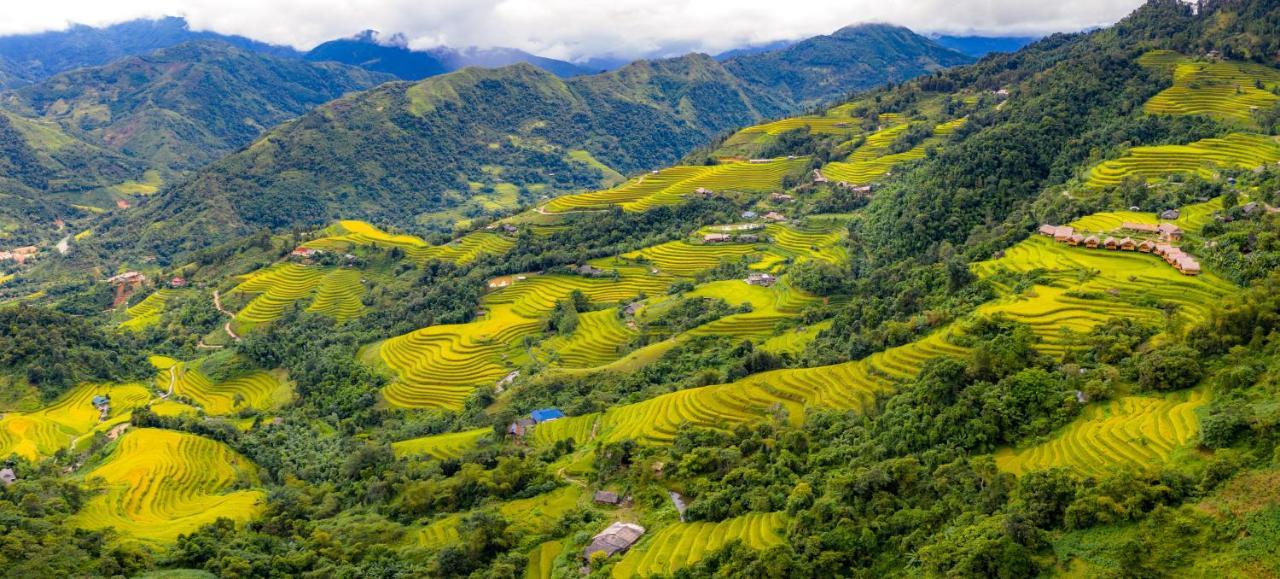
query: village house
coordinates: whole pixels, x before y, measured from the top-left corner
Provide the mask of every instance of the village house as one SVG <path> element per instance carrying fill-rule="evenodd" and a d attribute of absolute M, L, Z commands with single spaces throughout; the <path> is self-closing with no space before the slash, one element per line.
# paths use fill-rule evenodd
<path fill-rule="evenodd" d="M 754 234 L 741 234 L 736 237 L 736 241 L 744 243 L 754 243 L 759 241 L 759 236 Z"/>
<path fill-rule="evenodd" d="M 633 523 L 614 522 L 602 532 L 594 536 L 590 544 L 584 549 L 583 556 L 584 560 L 590 561 L 593 555 L 598 552 L 607 557 L 625 551 L 635 544 L 645 532 L 645 528 Z"/>
<path fill-rule="evenodd" d="M 1183 236 L 1183 232 L 1179 226 L 1167 223 L 1162 223 L 1157 228 L 1156 233 L 1163 239 L 1174 241 L 1180 241 Z"/>
<path fill-rule="evenodd" d="M 146 279 L 144 275 L 136 271 L 128 271 L 109 278 L 105 281 L 109 283 L 117 285 L 133 285 L 143 283 Z"/>
<path fill-rule="evenodd" d="M 627 305 L 623 311 L 624 315 L 631 317 L 634 317 L 638 312 L 642 306 L 641 302 L 637 301 Z"/>
<path fill-rule="evenodd" d="M 1056 227 L 1052 225 L 1046 224 L 1041 224 L 1038 229 L 1038 233 L 1045 236 L 1052 237 L 1056 234 Z"/>
<path fill-rule="evenodd" d="M 1180 216 L 1180 210 L 1176 209 L 1168 209 L 1159 214 L 1159 218 L 1162 220 L 1177 220 Z"/>
<path fill-rule="evenodd" d="M 103 395 L 96 395 L 91 399 L 91 403 L 94 408 L 99 411 L 100 415 L 99 417 L 100 421 L 104 421 L 109 417 L 110 409 L 110 397 Z"/>
<path fill-rule="evenodd" d="M 531 430 L 535 423 L 532 418 L 521 418 L 510 424 L 507 430 L 508 434 L 512 435 L 519 438 L 523 437 Z"/>
<path fill-rule="evenodd" d="M 776 277 L 768 273 L 754 272 L 749 274 L 745 280 L 747 284 L 767 287 L 773 285 L 776 281 Z"/>
<path fill-rule="evenodd" d="M 1156 243 L 1153 250 L 1153 254 L 1160 256 L 1164 256 L 1172 247 L 1168 244 L 1164 243 Z"/>
<path fill-rule="evenodd" d="M 1261 206 L 1256 202 L 1250 202 L 1241 206 L 1241 211 L 1246 215 L 1251 215 L 1256 212 L 1260 210 Z"/>
<path fill-rule="evenodd" d="M 1118 246 L 1120 250 L 1127 251 L 1132 251 L 1136 250 L 1137 244 L 1132 238 L 1126 237 L 1118 242 Z"/>
<path fill-rule="evenodd" d="M 821 173 L 819 169 L 813 169 L 813 183 L 827 183 L 828 181 L 826 177 Z"/>
<path fill-rule="evenodd" d="M 187 281 L 182 277 L 175 276 L 170 279 L 169 283 L 171 287 L 178 288 L 184 287 L 187 285 Z"/>
<path fill-rule="evenodd" d="M 15 247 L 12 251 L 0 252 L 0 260 L 13 260 L 20 264 L 24 264 L 28 259 L 35 256 L 38 252 L 38 248 L 34 246 Z"/>
<path fill-rule="evenodd" d="M 1103 247 L 1109 250 L 1113 250 L 1117 249 L 1118 245 L 1117 240 L 1113 237 L 1109 236 L 1104 239 L 1103 243 Z"/>
<path fill-rule="evenodd" d="M 0 481 L 3 485 L 8 486 L 16 482 L 17 478 L 15 471 L 11 468 L 0 469 Z"/>
<path fill-rule="evenodd" d="M 588 264 L 584 264 L 575 268 L 576 273 L 583 276 L 590 277 L 599 277 L 605 275 L 604 271 Z"/>
<path fill-rule="evenodd" d="M 1121 227 L 1121 229 L 1144 234 L 1154 234 L 1158 233 L 1158 225 L 1154 224 L 1149 224 L 1129 222 L 1124 222 Z"/>
<path fill-rule="evenodd" d="M 1143 240 L 1137 247 L 1138 251 L 1145 253 L 1151 253 L 1155 247 L 1155 243 L 1149 240 Z"/>
<path fill-rule="evenodd" d="M 1176 261 L 1176 268 L 1185 275 L 1193 276 L 1201 274 L 1201 267 L 1197 260 L 1188 255 L 1185 255 Z"/>
<path fill-rule="evenodd" d="M 769 196 L 771 201 L 780 202 L 790 202 L 794 200 L 793 196 L 786 194 L 777 193 L 773 193 Z"/>
<path fill-rule="evenodd" d="M 517 227 L 511 224 L 502 224 L 501 229 L 505 232 L 510 234 L 514 234 L 519 231 Z"/>
<path fill-rule="evenodd" d="M 755 164 L 765 164 L 771 162 L 771 159 L 757 158 L 748 160 L 748 163 Z"/>
<path fill-rule="evenodd" d="M 1100 239 L 1095 235 L 1091 235 L 1086 237 L 1084 241 L 1084 245 L 1088 248 L 1095 249 L 1100 245 Z"/>
<path fill-rule="evenodd" d="M 726 242 L 731 240 L 731 236 L 727 234 L 719 233 L 712 233 L 704 235 L 703 241 L 707 243 L 719 243 Z"/>
<path fill-rule="evenodd" d="M 593 496 L 593 502 L 597 504 L 618 506 L 621 502 L 620 498 L 615 492 L 599 490 L 595 492 Z"/>
<path fill-rule="evenodd" d="M 787 218 L 783 215 L 779 213 L 770 211 L 764 215 L 764 219 L 775 222 L 780 223 L 786 222 Z"/>
<path fill-rule="evenodd" d="M 1069 226 L 1056 226 L 1053 237 L 1055 241 L 1064 242 L 1068 240 L 1074 233 L 1074 229 Z"/>
<path fill-rule="evenodd" d="M 1068 238 L 1067 243 L 1072 246 L 1079 246 L 1083 242 L 1085 238 L 1082 234 L 1074 233 Z"/>
<path fill-rule="evenodd" d="M 291 257 L 310 258 L 319 253 L 316 249 L 303 246 L 299 246 L 290 252 Z"/>

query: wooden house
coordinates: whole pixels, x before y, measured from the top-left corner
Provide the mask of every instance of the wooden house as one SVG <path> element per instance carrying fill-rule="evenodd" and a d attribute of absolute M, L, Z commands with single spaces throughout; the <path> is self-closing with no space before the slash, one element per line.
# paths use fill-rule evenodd
<path fill-rule="evenodd" d="M 1095 249 L 1100 245 L 1100 239 L 1095 235 L 1091 235 L 1086 237 L 1084 241 L 1084 245 L 1088 248 Z"/>
<path fill-rule="evenodd" d="M 1058 226 L 1055 228 L 1054 237 L 1055 241 L 1066 242 L 1074 233 L 1074 229 L 1069 226 Z"/>
<path fill-rule="evenodd" d="M 617 506 L 622 502 L 620 498 L 615 492 L 599 490 L 595 492 L 593 496 L 593 502 L 597 504 Z"/>
<path fill-rule="evenodd" d="M 1056 227 L 1052 225 L 1046 224 L 1042 224 L 1038 229 L 1038 233 L 1045 236 L 1052 237 L 1054 236 L 1056 231 Z"/>
<path fill-rule="evenodd" d="M 1154 249 L 1156 244 L 1149 240 L 1145 240 L 1137 245 L 1138 251 L 1145 253 L 1151 253 Z"/>
<path fill-rule="evenodd" d="M 712 233 L 704 235 L 703 240 L 706 243 L 719 243 L 726 242 L 731 240 L 731 236 L 727 234 L 721 233 Z"/>
<path fill-rule="evenodd" d="M 1159 218 L 1163 220 L 1177 220 L 1180 216 L 1180 210 L 1176 209 L 1168 209 L 1159 214 Z"/>
<path fill-rule="evenodd" d="M 1171 241 L 1180 241 L 1183 236 L 1183 232 L 1180 227 L 1169 223 L 1162 223 L 1157 228 L 1156 233 L 1163 239 Z"/>
<path fill-rule="evenodd" d="M 1067 243 L 1072 246 L 1078 246 L 1082 244 L 1084 240 L 1084 236 L 1078 233 L 1074 233 L 1068 238 Z"/>
<path fill-rule="evenodd" d="M 1103 242 L 1103 248 L 1110 250 L 1116 250 L 1118 247 L 1118 241 L 1114 237 L 1108 236 Z"/>
<path fill-rule="evenodd" d="M 1176 262 L 1175 266 L 1182 274 L 1192 276 L 1201 274 L 1201 267 L 1197 260 L 1188 255 L 1185 255 Z"/>
<path fill-rule="evenodd" d="M 1137 246 L 1136 242 L 1132 238 L 1126 237 L 1118 241 L 1118 249 L 1125 251 L 1132 251 L 1136 250 Z"/>
<path fill-rule="evenodd" d="M 645 532 L 645 528 L 633 523 L 614 522 L 603 531 L 595 536 L 583 552 L 583 559 L 589 561 L 594 554 L 598 552 L 604 553 L 606 557 L 625 551 L 635 544 Z"/>
<path fill-rule="evenodd" d="M 1131 222 L 1123 222 L 1121 228 L 1122 229 L 1138 233 L 1151 234 L 1155 234 L 1158 230 L 1158 226 L 1154 224 L 1139 223 Z"/>
<path fill-rule="evenodd" d="M 1172 247 L 1168 244 L 1164 243 L 1156 243 L 1152 252 L 1156 255 L 1161 256 L 1165 255 Z"/>

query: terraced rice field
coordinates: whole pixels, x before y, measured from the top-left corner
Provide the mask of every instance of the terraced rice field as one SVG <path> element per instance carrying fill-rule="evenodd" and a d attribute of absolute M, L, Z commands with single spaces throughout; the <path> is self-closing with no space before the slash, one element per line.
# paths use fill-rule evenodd
<path fill-rule="evenodd" d="M 716 523 L 708 522 L 676 523 L 666 526 L 627 552 L 623 558 L 613 567 L 612 576 L 618 579 L 670 574 L 681 568 L 694 564 L 734 540 L 741 540 L 745 546 L 755 549 L 764 549 L 784 542 L 786 521 L 785 513 L 754 513 Z"/>
<path fill-rule="evenodd" d="M 1067 467 L 1084 476 L 1100 476 L 1113 469 L 1122 467 L 1146 470 L 1166 462 L 1174 451 L 1187 445 L 1195 439 L 1198 426 L 1194 411 L 1207 402 L 1207 397 L 1200 389 L 1164 396 L 1128 396 L 1101 404 L 1090 405 L 1079 418 L 1059 431 L 1046 443 L 1019 449 L 1003 449 L 996 454 L 997 465 L 1003 470 L 1017 474 L 1053 467 Z"/>
<path fill-rule="evenodd" d="M 146 405 L 150 397 L 147 388 L 140 384 L 84 384 L 73 389 L 53 404 L 38 411 L 27 413 L 16 412 L 5 414 L 0 420 L 0 460 L 14 453 L 31 460 L 49 456 L 61 449 L 70 447 L 76 439 L 99 429 L 106 430 L 121 422 L 127 421 L 132 409 Z M 91 399 L 100 394 L 111 398 L 112 411 L 107 421 L 99 422 L 100 414 L 92 405 Z"/>
<path fill-rule="evenodd" d="M 138 303 L 125 310 L 129 319 L 119 324 L 122 328 L 133 330 L 140 330 L 159 322 L 167 301 L 179 294 L 179 290 L 167 289 L 161 289 L 154 292 Z"/>
<path fill-rule="evenodd" d="M 267 409 L 277 408 L 290 400 L 292 393 L 288 385 L 269 372 L 257 371 L 216 384 L 197 369 L 185 363 L 162 356 L 150 356 L 151 363 L 160 370 L 155 380 L 156 388 L 162 392 L 168 392 L 170 377 L 170 367 L 175 368 L 174 394 L 191 399 L 211 415 L 225 415 L 248 408 Z"/>
<path fill-rule="evenodd" d="M 1275 138 L 1243 133 L 1234 133 L 1225 137 L 1206 139 L 1186 145 L 1171 145 L 1135 147 L 1127 154 L 1117 159 L 1103 162 L 1092 169 L 1086 183 L 1088 187 L 1099 188 L 1118 185 L 1127 178 L 1150 180 L 1174 174 L 1196 174 L 1206 178 L 1213 178 L 1221 168 L 1252 169 L 1259 166 L 1280 161 L 1280 145 Z"/>
<path fill-rule="evenodd" d="M 604 310 L 583 313 L 579 315 L 578 328 L 569 336 L 558 336 L 544 342 L 539 349 L 545 352 L 554 352 L 558 355 L 557 366 L 569 368 L 589 368 L 604 365 L 618 359 L 625 353 L 624 348 L 636 333 L 625 325 L 613 308 Z"/>
<path fill-rule="evenodd" d="M 561 440 L 572 439 L 578 445 L 584 444 L 590 440 L 598 417 L 596 414 L 590 414 L 559 419 L 536 425 L 533 429 L 531 439 L 538 444 L 553 444 Z"/>
<path fill-rule="evenodd" d="M 289 307 L 300 300 L 311 299 L 312 303 L 308 309 L 329 315 L 341 322 L 359 316 L 363 311 L 362 297 L 366 290 L 360 279 L 360 272 L 348 269 L 311 266 L 290 262 L 283 262 L 245 276 L 242 282 L 230 291 L 229 295 L 256 295 L 235 315 L 235 322 L 238 328 L 251 329 L 255 326 L 275 321 L 281 318 Z"/>
<path fill-rule="evenodd" d="M 477 445 L 482 438 L 492 433 L 492 429 L 486 428 L 423 437 L 392 443 L 392 449 L 396 456 L 401 458 L 419 456 L 430 457 L 442 460 L 459 458 Z"/>
<path fill-rule="evenodd" d="M 679 276 L 691 277 L 700 272 L 712 269 L 724 261 L 735 261 L 743 256 L 758 253 L 754 244 L 740 243 L 720 243 L 698 244 L 678 240 L 623 254 L 622 258 L 630 260 L 640 260 L 651 264 L 663 272 Z"/>
<path fill-rule="evenodd" d="M 973 264 L 974 272 L 985 278 L 1003 270 L 1021 273 L 1040 271 L 1045 282 L 1025 294 L 1013 295 L 1008 288 L 999 288 L 1007 295 L 980 308 L 976 315 L 1006 314 L 1031 325 L 1044 342 L 1037 347 L 1047 353 L 1061 355 L 1070 348 L 1082 346 L 1081 333 L 1112 317 L 1161 318 L 1163 312 L 1148 301 L 1152 298 L 1176 306 L 1175 317 L 1187 324 L 1204 318 L 1212 305 L 1237 289 L 1211 272 L 1193 277 L 1183 276 L 1155 255 L 1068 247 L 1038 235 L 1007 250 L 1001 259 Z M 630 439 L 648 443 L 668 443 L 682 424 L 720 428 L 757 419 L 774 408 L 785 408 L 792 420 L 801 421 L 807 408 L 816 406 L 854 410 L 864 410 L 877 394 L 891 391 L 899 381 L 915 376 L 927 360 L 940 356 L 963 357 L 967 352 L 949 339 L 961 326 L 949 326 L 913 343 L 883 351 L 856 362 L 813 368 L 779 370 L 753 375 L 733 383 L 683 390 L 633 404 L 613 408 L 600 415 L 574 417 L 581 426 L 597 420 L 597 435 L 608 442 Z M 722 328 L 725 322 L 734 322 L 734 315 L 688 332 L 724 331 L 736 335 L 774 336 L 773 329 L 744 327 Z M 722 281 L 700 287 L 686 295 L 733 296 Z M 1075 226 L 1131 218 L 1127 215 L 1100 214 L 1074 222 Z M 758 313 L 767 295 L 754 296 L 757 289 L 744 290 Z M 541 443 L 556 440 L 550 431 L 534 439 Z M 784 289 L 781 283 L 770 289 Z"/>
<path fill-rule="evenodd" d="M 188 533 L 223 516 L 242 523 L 259 516 L 265 509 L 265 492 L 256 489 L 232 490 L 239 483 L 257 484 L 256 466 L 225 445 L 203 437 L 179 432 L 146 428 L 128 430 L 116 443 L 115 447 L 105 461 L 86 475 L 87 480 L 101 479 L 106 487 L 104 492 L 90 499 L 70 521 L 76 527 L 88 529 L 115 528 L 125 539 L 160 545 L 173 543 L 180 534 Z"/>
<path fill-rule="evenodd" d="M 769 192 L 780 187 L 785 176 L 801 172 L 808 162 L 807 158 L 776 159 L 766 163 L 755 163 L 731 161 L 712 166 L 677 166 L 639 177 L 612 189 L 563 196 L 553 199 L 540 209 L 546 212 L 559 213 L 572 211 L 599 210 L 618 205 L 629 211 L 643 211 L 657 206 L 681 203 L 685 196 L 693 193 L 699 188 L 721 191 Z"/>
<path fill-rule="evenodd" d="M 808 258 L 831 263 L 842 263 L 849 257 L 842 243 L 847 236 L 847 228 L 831 222 L 808 224 L 802 227 L 774 224 L 767 227 L 764 233 L 769 236 L 772 251 L 784 257 L 793 258 Z"/>
<path fill-rule="evenodd" d="M 498 513 L 510 520 L 512 531 L 534 533 L 543 532 L 552 525 L 564 514 L 578 505 L 582 497 L 582 490 L 576 486 L 568 485 L 547 493 L 526 499 L 520 499 L 499 503 L 495 506 Z M 462 515 L 453 515 L 441 519 L 420 529 L 413 537 L 419 546 L 434 548 L 445 546 L 458 540 L 459 536 L 457 529 Z"/>
<path fill-rule="evenodd" d="M 960 118 L 937 125 L 934 129 L 933 137 L 907 151 L 898 153 L 888 154 L 889 147 L 901 134 L 905 133 L 909 125 L 905 124 L 893 126 L 868 136 L 865 143 L 850 155 L 846 160 L 829 163 L 822 168 L 822 172 L 828 179 L 856 184 L 865 184 L 870 183 L 888 174 L 895 165 L 924 158 L 927 147 L 939 144 L 943 139 L 965 123 L 966 119 Z"/>
<path fill-rule="evenodd" d="M 378 357 L 398 375 L 398 379 L 383 391 L 384 398 L 394 406 L 415 408 L 430 407 L 460 409 L 475 387 L 494 384 L 514 369 L 516 364 L 527 357 L 521 339 L 540 333 L 542 318 L 553 309 L 556 303 L 569 297 L 574 290 L 580 290 L 594 303 L 613 303 L 634 298 L 640 294 L 661 295 L 671 282 L 671 277 L 651 275 L 644 267 L 618 266 L 619 280 L 562 275 L 531 276 L 486 296 L 483 304 L 488 313 L 483 319 L 465 324 L 433 326 L 386 340 L 376 346 Z M 578 353 L 589 357 L 591 348 L 584 344 Z"/>
<path fill-rule="evenodd" d="M 330 251 L 348 251 L 355 247 L 399 248 L 411 259 L 418 261 L 438 260 L 455 262 L 462 265 L 486 255 L 499 255 L 505 253 L 514 245 L 514 241 L 501 235 L 486 231 L 476 231 L 444 245 L 433 246 L 417 236 L 401 234 L 390 234 L 364 221 L 344 220 L 328 228 L 321 238 L 308 242 L 303 246 Z"/>
<path fill-rule="evenodd" d="M 1148 114 L 1181 115 L 1205 115 L 1225 120 L 1251 124 L 1252 111 L 1270 109 L 1280 98 L 1273 92 L 1280 84 L 1280 71 L 1263 65 L 1242 62 L 1198 60 L 1170 51 L 1153 51 L 1140 58 L 1138 62 L 1144 66 L 1169 70 L 1173 77 L 1173 86 L 1152 97 L 1143 107 Z"/>
<path fill-rule="evenodd" d="M 529 560 L 525 575 L 526 579 L 551 579 L 554 561 L 563 550 L 564 546 L 561 541 L 549 541 L 540 544 L 529 553 Z"/>

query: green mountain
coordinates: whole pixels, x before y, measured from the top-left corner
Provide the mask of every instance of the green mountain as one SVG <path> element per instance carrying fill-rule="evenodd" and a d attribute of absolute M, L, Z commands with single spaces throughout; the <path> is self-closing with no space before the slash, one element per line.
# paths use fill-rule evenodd
<path fill-rule="evenodd" d="M 155 250 L 163 254 L 263 227 L 313 226 L 343 217 L 379 219 L 404 227 L 449 229 L 456 219 L 486 214 L 548 196 L 614 182 L 620 174 L 632 174 L 674 162 L 712 136 L 794 110 L 814 100 L 966 61 L 967 57 L 947 51 L 901 28 L 857 27 L 771 53 L 732 58 L 723 63 L 702 55 L 635 63 L 608 73 L 563 79 L 525 64 L 494 70 L 469 69 L 412 84 L 396 83 L 334 102 L 272 131 L 250 148 L 224 159 L 166 194 L 166 199 L 137 213 L 123 231 L 158 221 L 172 225 L 152 235 L 178 236 L 155 240 Z M 828 76 L 832 78 L 802 89 L 803 79 Z M 886 61 L 900 57 L 911 61 L 898 67 L 885 66 Z M 858 64 L 874 54 L 874 68 Z"/>
<path fill-rule="evenodd" d="M 900 82 L 949 67 L 972 62 L 973 58 L 944 47 L 903 27 L 878 24 L 862 24 L 843 28 L 830 35 L 814 37 L 780 49 L 732 57 L 725 61 L 726 69 L 747 83 L 782 95 L 786 102 L 808 105 L 828 101 L 833 97 L 867 89 L 891 82 Z"/>
<path fill-rule="evenodd" d="M 390 77 L 336 64 L 314 63 L 265 55 L 220 42 L 203 41 L 166 48 L 145 55 L 131 56 L 100 67 L 77 69 L 20 89 L 6 99 L 6 106 L 30 116 L 59 123 L 65 131 L 143 162 L 148 167 L 167 175 L 197 169 L 254 140 L 265 130 L 346 93 L 366 89 Z"/>
<path fill-rule="evenodd" d="M 54 223 L 60 219 L 68 220 L 85 212 L 72 206 L 94 198 L 109 202 L 108 189 L 143 178 L 144 165 L 136 160 L 106 148 L 92 144 L 67 133 L 57 124 L 49 121 L 29 119 L 0 109 L 0 200 L 0 242 L 4 245 L 25 245 L 47 236 L 55 227 Z"/>

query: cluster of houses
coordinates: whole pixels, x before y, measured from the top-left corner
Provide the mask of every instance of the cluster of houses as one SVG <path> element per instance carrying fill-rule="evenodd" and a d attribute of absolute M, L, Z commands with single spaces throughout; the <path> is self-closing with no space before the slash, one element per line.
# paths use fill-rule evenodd
<path fill-rule="evenodd" d="M 1148 239 L 1138 241 L 1128 236 L 1118 239 L 1112 236 L 1085 235 L 1076 231 L 1070 226 L 1041 225 L 1038 232 L 1059 242 L 1074 246 L 1083 246 L 1087 248 L 1150 253 L 1160 256 L 1170 265 L 1185 275 L 1197 275 L 1201 273 L 1201 266 L 1195 258 L 1169 243 L 1181 241 L 1183 234 L 1182 228 L 1169 223 L 1152 224 L 1125 222 L 1120 229 L 1140 234 L 1156 236 L 1159 241 Z"/>
<path fill-rule="evenodd" d="M 751 243 L 755 243 L 761 240 L 759 235 L 746 233 L 740 234 L 716 233 L 710 233 L 703 236 L 704 243 L 724 243 L 728 242 Z"/>
<path fill-rule="evenodd" d="M 25 246 L 15 248 L 11 250 L 0 251 L 0 261 L 14 261 L 20 264 L 24 264 L 29 259 L 33 257 L 37 254 L 38 250 L 37 246 Z"/>
<path fill-rule="evenodd" d="M 99 411 L 99 420 L 104 421 L 108 419 L 110 412 L 110 397 L 103 395 L 97 395 L 92 398 L 91 403 L 94 408 Z"/>

